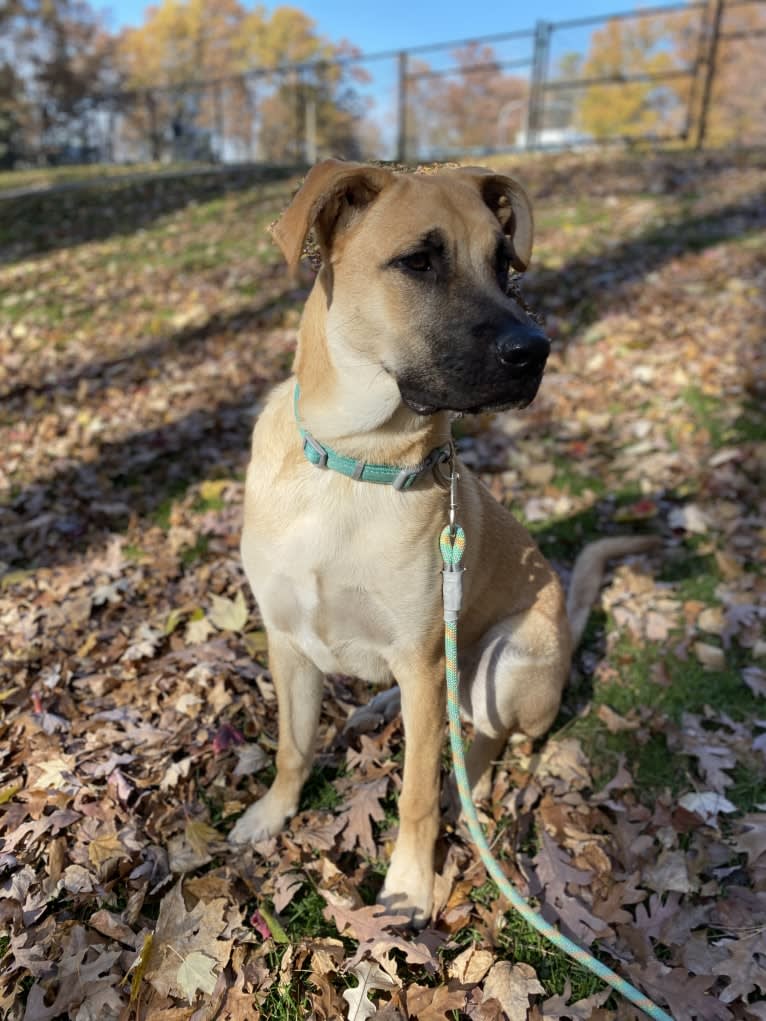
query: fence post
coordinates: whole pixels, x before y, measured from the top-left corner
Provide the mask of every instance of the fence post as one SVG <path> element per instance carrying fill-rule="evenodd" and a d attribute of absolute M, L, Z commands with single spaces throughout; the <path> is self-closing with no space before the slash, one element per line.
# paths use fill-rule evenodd
<path fill-rule="evenodd" d="M 550 32 L 550 27 L 545 21 L 537 21 L 535 28 L 534 45 L 527 116 L 525 149 L 529 150 L 534 147 L 540 122 L 540 108 L 546 72 L 548 43 Z"/>
<path fill-rule="evenodd" d="M 700 19 L 696 43 L 696 52 L 693 67 L 693 75 L 690 86 L 684 125 L 680 137 L 685 142 L 689 141 L 694 123 L 698 94 L 699 81 L 705 61 L 704 55 L 708 26 L 709 6 L 700 12 Z"/>
<path fill-rule="evenodd" d="M 225 128 L 223 98 L 222 90 L 224 86 L 220 80 L 215 83 L 214 90 L 215 122 L 215 128 L 218 139 L 218 159 L 221 163 L 225 162 Z"/>
<path fill-rule="evenodd" d="M 317 105 L 314 97 L 308 94 L 305 104 L 305 157 L 306 163 L 310 166 L 317 162 Z"/>
<path fill-rule="evenodd" d="M 156 106 L 153 93 L 147 89 L 145 96 L 148 113 L 151 154 L 151 158 L 154 162 L 158 162 L 161 157 L 157 125 Z"/>
<path fill-rule="evenodd" d="M 400 51 L 398 55 L 398 122 L 397 145 L 397 161 L 405 164 L 407 157 L 407 87 L 408 83 L 407 70 L 408 56 L 406 51 Z"/>
<path fill-rule="evenodd" d="M 247 157 L 250 162 L 254 161 L 256 153 L 257 138 L 255 134 L 256 130 L 257 102 L 258 98 L 257 91 L 256 78 L 246 75 L 243 78 L 243 83 L 247 114 Z"/>
<path fill-rule="evenodd" d="M 696 143 L 696 148 L 701 149 L 704 144 L 707 127 L 708 116 L 713 84 L 724 4 L 724 0 L 715 0 L 715 11 L 712 26 L 711 36 L 706 63 L 706 69 Z"/>
<path fill-rule="evenodd" d="M 302 69 L 294 68 L 289 76 L 294 88 L 294 138 L 293 142 L 294 150 L 294 163 L 301 164 L 305 159 L 304 132 L 304 100 L 302 84 Z"/>

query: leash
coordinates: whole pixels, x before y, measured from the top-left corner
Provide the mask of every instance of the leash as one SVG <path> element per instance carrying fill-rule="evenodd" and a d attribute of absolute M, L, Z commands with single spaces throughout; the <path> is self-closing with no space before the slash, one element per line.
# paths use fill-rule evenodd
<path fill-rule="evenodd" d="M 673 1021 L 672 1017 L 656 1005 L 636 988 L 560 932 L 533 909 L 509 881 L 493 856 L 478 818 L 469 787 L 461 734 L 457 645 L 457 623 L 462 601 L 462 559 L 466 543 L 464 530 L 456 523 L 458 475 L 454 468 L 454 448 L 451 442 L 433 449 L 419 465 L 407 467 L 370 464 L 340 454 L 318 441 L 303 425 L 299 412 L 300 388 L 296 381 L 293 397 L 294 416 L 300 433 L 304 456 L 318 468 L 332 470 L 359 481 L 391 485 L 395 490 L 405 491 L 431 472 L 439 485 L 450 486 L 449 522 L 440 535 L 440 547 L 444 564 L 443 587 L 447 697 L 451 751 L 461 805 L 469 830 L 487 870 L 502 894 L 530 925 L 561 950 L 608 984 L 656 1021 Z M 446 476 L 441 466 L 449 463 L 450 475 Z"/>
<path fill-rule="evenodd" d="M 672 1017 L 636 988 L 547 922 L 538 912 L 534 911 L 508 879 L 493 856 L 479 820 L 472 798 L 466 769 L 459 708 L 459 685 L 457 639 L 457 622 L 461 605 L 463 568 L 461 563 L 466 543 L 464 530 L 456 523 L 458 475 L 451 465 L 449 522 L 440 535 L 440 548 L 444 564 L 443 583 L 447 696 L 450 742 L 455 774 L 461 805 L 470 834 L 479 851 L 482 862 L 502 894 L 530 925 L 562 951 L 612 987 L 656 1021 L 673 1021 Z"/>

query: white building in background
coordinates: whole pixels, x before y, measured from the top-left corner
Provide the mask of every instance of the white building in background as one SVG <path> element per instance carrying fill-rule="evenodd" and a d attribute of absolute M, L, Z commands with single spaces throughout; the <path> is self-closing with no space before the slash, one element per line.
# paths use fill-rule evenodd
<path fill-rule="evenodd" d="M 551 149 L 561 149 L 588 145 L 594 142 L 593 136 L 587 133 L 578 130 L 573 127 L 563 128 L 544 128 L 534 133 L 534 143 L 536 147 Z M 527 131 L 525 127 L 516 133 L 514 141 L 515 147 L 519 149 L 525 149 L 527 144 Z"/>

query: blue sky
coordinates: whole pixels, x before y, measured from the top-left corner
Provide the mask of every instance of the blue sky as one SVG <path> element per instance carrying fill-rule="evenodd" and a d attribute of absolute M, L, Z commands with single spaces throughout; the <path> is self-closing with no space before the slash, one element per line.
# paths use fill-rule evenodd
<path fill-rule="evenodd" d="M 478 3 L 473 0 L 385 0 L 384 4 L 370 3 L 365 0 L 302 0 L 289 4 L 303 10 L 316 21 L 319 33 L 335 41 L 346 38 L 366 52 L 393 49 L 528 28 L 538 19 L 553 21 L 634 9 L 638 4 L 622 0 L 584 0 L 576 4 L 568 0 L 539 0 L 534 4 L 510 3 Z M 114 0 L 104 8 L 111 29 L 141 24 L 147 3 L 143 0 Z M 265 4 L 268 10 L 278 4 Z"/>

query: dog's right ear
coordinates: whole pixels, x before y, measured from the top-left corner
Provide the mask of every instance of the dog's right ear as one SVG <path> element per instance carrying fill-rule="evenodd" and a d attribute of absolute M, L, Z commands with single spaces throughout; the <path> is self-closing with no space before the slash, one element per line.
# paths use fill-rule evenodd
<path fill-rule="evenodd" d="M 365 207 L 371 203 L 391 180 L 391 172 L 382 168 L 332 159 L 328 159 L 313 167 L 291 203 L 272 229 L 272 235 L 281 249 L 292 273 L 297 268 L 308 233 L 313 227 L 324 261 L 327 260 L 332 242 L 337 231 L 348 225 Z"/>

